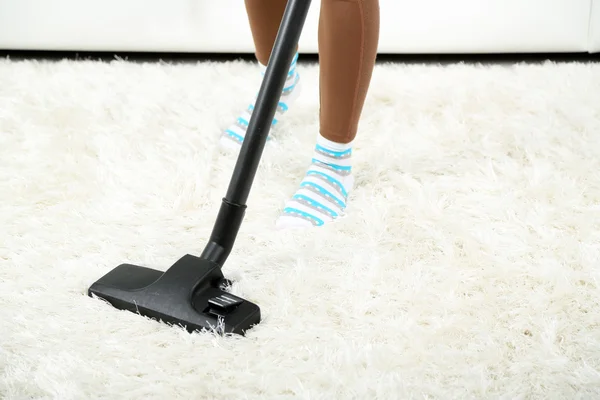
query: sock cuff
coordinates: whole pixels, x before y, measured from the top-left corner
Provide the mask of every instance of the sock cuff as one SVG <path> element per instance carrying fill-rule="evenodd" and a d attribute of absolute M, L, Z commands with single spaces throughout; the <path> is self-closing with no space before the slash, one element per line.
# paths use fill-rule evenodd
<path fill-rule="evenodd" d="M 344 151 L 349 149 L 353 147 L 353 141 L 352 141 L 348 143 L 340 143 L 332 141 L 326 138 L 320 133 L 317 136 L 317 144 L 327 149 L 334 151 Z"/>
<path fill-rule="evenodd" d="M 292 61 L 290 65 L 289 71 L 291 71 L 295 69 L 299 56 L 299 51 L 296 51 L 296 52 Z M 261 74 L 265 74 L 267 67 L 268 66 L 263 64 L 259 61 L 258 63 L 260 68 Z"/>

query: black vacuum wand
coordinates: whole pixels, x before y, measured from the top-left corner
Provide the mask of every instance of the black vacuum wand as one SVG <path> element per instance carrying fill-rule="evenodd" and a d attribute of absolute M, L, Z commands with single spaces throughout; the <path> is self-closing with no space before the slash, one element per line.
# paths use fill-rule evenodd
<path fill-rule="evenodd" d="M 88 290 L 88 295 L 103 299 L 116 308 L 129 311 L 170 324 L 180 325 L 190 332 L 208 330 L 222 334 L 230 333 L 243 334 L 262 319 L 259 306 L 228 292 L 224 283 L 228 282 L 221 270 L 233 247 L 246 210 L 246 204 L 286 79 L 310 6 L 310 0 L 289 0 L 286 7 L 243 143 L 234 169 L 226 195 L 223 199 L 209 241 L 200 257 L 186 254 L 165 272 L 129 264 L 121 264 L 94 283 Z"/>

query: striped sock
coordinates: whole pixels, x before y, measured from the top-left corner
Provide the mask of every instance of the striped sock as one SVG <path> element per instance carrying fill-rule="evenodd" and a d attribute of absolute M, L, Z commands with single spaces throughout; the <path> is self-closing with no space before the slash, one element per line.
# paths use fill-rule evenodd
<path fill-rule="evenodd" d="M 271 133 L 289 109 L 300 93 L 300 76 L 297 70 L 298 53 L 296 53 L 290 66 L 286 80 L 271 127 Z M 235 122 L 222 132 L 220 140 L 221 145 L 225 147 L 238 150 L 244 140 L 246 132 L 258 95 L 258 93 L 254 96 L 254 101 L 249 105 L 247 109 L 242 112 Z M 261 64 L 261 75 L 264 77 L 267 67 Z"/>
<path fill-rule="evenodd" d="M 322 226 L 344 215 L 348 195 L 353 186 L 352 165 L 351 161 L 352 149 L 352 143 L 344 144 L 332 142 L 319 135 L 316 144 L 312 161 L 307 172 L 294 195 L 287 201 L 284 209 L 276 223 L 277 229 L 313 227 Z"/>

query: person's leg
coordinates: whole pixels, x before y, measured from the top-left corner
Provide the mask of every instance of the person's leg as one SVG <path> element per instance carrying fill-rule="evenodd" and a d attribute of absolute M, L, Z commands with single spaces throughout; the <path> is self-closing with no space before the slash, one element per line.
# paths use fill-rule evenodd
<path fill-rule="evenodd" d="M 261 67 L 261 74 L 264 75 L 286 6 L 288 0 L 244 0 L 249 23 L 255 47 L 255 54 L 258 62 Z M 299 94 L 299 75 L 296 67 L 298 56 L 297 52 L 291 64 L 287 79 L 280 99 L 280 103 L 272 124 L 272 128 L 280 121 L 282 117 L 289 109 Z M 222 132 L 221 139 L 221 144 L 227 147 L 237 149 L 241 147 L 254 106 L 254 102 L 250 102 L 249 106 L 240 115 L 234 123 Z"/>
<path fill-rule="evenodd" d="M 287 0 L 245 0 L 245 6 L 255 48 L 255 54 L 258 61 L 261 65 L 266 66 L 268 62 L 285 9 L 287 4 Z"/>
<path fill-rule="evenodd" d="M 320 226 L 334 220 L 344 214 L 348 194 L 353 184 L 351 155 L 353 141 L 356 137 L 360 118 L 369 87 L 377 53 L 380 19 L 379 0 L 322 0 L 320 13 L 319 28 L 320 100 L 320 130 L 311 164 L 297 191 L 288 202 L 277 222 L 279 228 Z"/>

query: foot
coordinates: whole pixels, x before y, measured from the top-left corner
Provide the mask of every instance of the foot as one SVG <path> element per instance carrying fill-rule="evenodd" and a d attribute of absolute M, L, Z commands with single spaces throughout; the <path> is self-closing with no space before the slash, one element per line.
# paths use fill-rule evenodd
<path fill-rule="evenodd" d="M 296 53 L 289 70 L 273 121 L 271 125 L 271 132 L 277 126 L 295 101 L 300 92 L 300 77 L 297 68 L 298 53 Z M 238 150 L 241 146 L 245 137 L 247 128 L 253 111 L 258 94 L 257 94 L 252 102 L 247 109 L 242 112 L 235 122 L 221 133 L 220 143 L 223 147 Z M 261 73 L 264 77 L 266 70 L 266 66 L 261 65 Z M 271 134 L 268 138 L 270 141 Z"/>
<path fill-rule="evenodd" d="M 352 144 L 343 144 L 332 142 L 319 135 L 311 163 L 297 190 L 291 198 L 286 202 L 285 207 L 276 222 L 276 229 L 319 227 L 335 221 L 345 215 L 347 199 L 354 182 L 351 163 Z"/>

